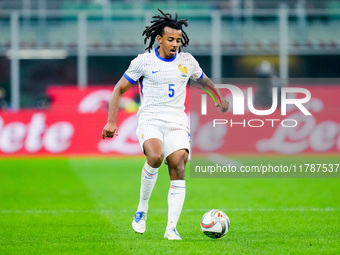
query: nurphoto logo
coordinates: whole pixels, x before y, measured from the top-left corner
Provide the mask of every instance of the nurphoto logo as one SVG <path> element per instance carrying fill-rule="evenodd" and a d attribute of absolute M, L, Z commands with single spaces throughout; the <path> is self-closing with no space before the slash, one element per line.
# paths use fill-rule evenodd
<path fill-rule="evenodd" d="M 232 96 L 232 111 L 233 115 L 245 115 L 245 103 L 246 101 L 249 111 L 255 115 L 262 116 L 267 116 L 273 114 L 277 110 L 279 93 L 277 86 L 272 88 L 272 106 L 268 109 L 257 109 L 254 107 L 253 96 L 253 87 L 247 87 L 247 97 L 245 101 L 245 95 L 242 90 L 236 86 L 231 84 L 220 84 L 215 87 L 221 89 L 229 89 Z M 287 105 L 295 105 L 305 116 L 312 115 L 303 104 L 309 102 L 311 98 L 311 94 L 310 91 L 304 88 L 294 87 L 281 87 L 281 116 L 287 116 Z M 275 122 L 280 122 L 283 127 L 294 127 L 298 125 L 298 121 L 294 119 L 285 119 L 281 121 L 280 119 L 253 119 L 240 121 L 236 122 L 231 119 L 230 120 L 224 119 L 213 119 L 213 127 L 220 125 L 225 125 L 229 123 L 231 127 L 238 125 L 253 127 L 262 127 L 267 123 L 274 127 Z M 207 115 L 207 98 L 206 94 L 201 94 L 201 115 Z M 297 94 L 301 94 L 305 97 L 297 98 L 292 96 Z"/>

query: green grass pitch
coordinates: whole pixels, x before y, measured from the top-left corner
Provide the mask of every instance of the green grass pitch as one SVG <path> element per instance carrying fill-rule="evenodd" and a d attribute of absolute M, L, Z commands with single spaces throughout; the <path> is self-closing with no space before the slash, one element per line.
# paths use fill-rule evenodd
<path fill-rule="evenodd" d="M 187 196 L 178 226 L 183 241 L 168 241 L 163 239 L 167 218 L 167 194 L 169 186 L 169 180 L 166 167 L 162 165 L 154 191 L 150 200 L 146 234 L 141 235 L 134 233 L 131 227 L 131 222 L 138 204 L 141 168 L 144 162 L 144 157 L 130 158 L 23 158 L 0 159 L 0 254 L 339 254 L 339 214 L 340 208 L 339 179 L 297 179 L 287 178 L 249 179 L 198 179 L 189 177 L 189 169 L 187 169 Z M 215 208 L 222 209 L 230 217 L 231 227 L 228 233 L 220 239 L 214 240 L 204 236 L 200 229 L 200 219 L 205 212 Z M 286 161 L 295 161 L 294 157 L 280 157 Z M 339 156 L 327 158 L 334 162 L 339 160 Z M 303 158 L 307 162 L 316 156 Z"/>

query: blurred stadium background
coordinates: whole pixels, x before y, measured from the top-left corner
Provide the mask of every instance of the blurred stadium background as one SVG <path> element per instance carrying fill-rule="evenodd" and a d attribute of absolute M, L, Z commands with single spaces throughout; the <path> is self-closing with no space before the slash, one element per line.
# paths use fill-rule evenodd
<path fill-rule="evenodd" d="M 282 86 L 296 84 L 292 78 L 303 78 L 303 85 L 315 84 L 313 95 L 319 95 L 318 100 L 328 107 L 325 111 L 333 113 L 340 109 L 335 95 L 339 93 L 336 78 L 340 77 L 340 2 L 332 0 L 273 0 L 181 1 L 172 0 L 164 1 L 143 0 L 137 1 L 81 0 L 73 1 L 39 0 L 2 0 L 0 4 L 0 89 L 1 123 L 0 155 L 58 153 L 95 153 L 141 154 L 134 132 L 135 125 L 134 115 L 138 106 L 138 85 L 134 86 L 124 97 L 119 122 L 129 124 L 126 134 L 115 142 L 99 142 L 99 135 L 106 118 L 107 102 L 113 87 L 136 55 L 144 51 L 142 31 L 159 8 L 172 13 L 178 12 L 181 17 L 190 19 L 187 30 L 191 45 L 186 49 L 196 57 L 206 74 L 217 82 L 232 80 L 235 84 L 254 85 L 257 78 L 263 78 L 259 88 L 266 95 L 267 85 Z M 311 151 L 340 152 L 339 131 L 337 127 L 331 144 Z M 319 129 L 333 130 L 336 122 L 332 116 L 332 125 L 321 125 Z M 46 144 L 55 144 L 59 138 L 60 147 L 46 150 Z M 258 98 L 265 105 L 272 101 L 269 95 Z M 85 132 L 91 134 L 85 143 L 80 136 Z M 249 78 L 251 82 L 243 80 L 237 83 L 238 78 Z M 258 152 L 254 143 L 251 152 Z M 332 89 L 325 89 L 331 83 Z M 17 120 L 23 120 L 18 125 Z"/>
<path fill-rule="evenodd" d="M 191 133 L 200 136 L 199 142 L 192 144 L 192 149 L 200 155 L 207 155 L 209 162 L 221 164 L 282 165 L 324 164 L 328 167 L 339 165 L 340 137 L 340 1 L 332 0 L 235 0 L 189 1 L 169 0 L 165 1 L 143 0 L 0 0 L 0 254 L 170 254 L 297 254 L 339 254 L 339 169 L 320 179 L 312 172 L 303 176 L 273 176 L 283 178 L 187 178 L 187 197 L 178 227 L 183 239 L 182 243 L 170 244 L 162 239 L 167 215 L 167 196 L 169 180 L 163 163 L 150 203 L 148 231 L 141 237 L 135 235 L 131 229 L 131 220 L 136 208 L 139 195 L 140 169 L 144 161 L 135 133 L 139 91 L 136 84 L 124 94 L 118 118 L 119 136 L 113 139 L 101 140 L 101 131 L 107 120 L 107 104 L 113 88 L 134 57 L 144 51 L 142 32 L 158 8 L 171 13 L 178 12 L 180 17 L 190 19 L 186 31 L 190 39 L 190 45 L 186 50 L 194 55 L 207 75 L 217 82 L 226 82 L 239 85 L 246 95 L 248 86 L 258 88 L 254 101 L 267 108 L 272 102 L 268 89 L 274 86 L 294 86 L 308 88 L 313 97 L 306 106 L 313 116 L 305 116 L 296 108 L 288 109 L 286 118 L 277 111 L 269 117 L 295 119 L 300 123 L 294 128 L 284 128 L 279 124 L 272 128 L 267 122 L 263 128 L 223 127 L 218 133 L 201 116 L 191 113 Z M 231 230 L 226 237 L 213 243 L 200 232 L 199 221 L 203 214 L 214 207 L 225 210 L 231 220 Z M 267 116 L 254 116 L 246 109 L 245 119 L 263 119 Z M 234 118 L 230 110 L 223 118 Z M 187 175 L 192 177 L 188 163 Z"/>
<path fill-rule="evenodd" d="M 190 46 L 187 50 L 196 56 L 208 76 L 215 78 L 255 77 L 256 66 L 263 60 L 269 60 L 281 77 L 297 77 L 322 78 L 339 77 L 340 39 L 339 31 L 340 17 L 340 2 L 333 0 L 246 0 L 181 1 L 171 0 L 165 1 L 143 0 L 136 1 L 84 0 L 71 1 L 57 0 L 2 0 L 0 4 L 0 72 L 1 104 L 2 108 L 39 108 L 46 107 L 46 91 L 49 85 L 69 85 L 80 86 L 112 84 L 118 80 L 133 57 L 144 50 L 142 31 L 149 22 L 152 15 L 157 14 L 157 8 L 172 12 L 178 11 L 180 16 L 188 18 L 190 22 L 187 31 L 190 37 Z"/>

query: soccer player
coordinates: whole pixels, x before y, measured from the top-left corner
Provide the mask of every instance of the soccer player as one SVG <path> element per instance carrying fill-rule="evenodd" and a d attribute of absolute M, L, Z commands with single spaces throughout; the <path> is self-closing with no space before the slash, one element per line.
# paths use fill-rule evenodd
<path fill-rule="evenodd" d="M 144 54 L 139 54 L 132 62 L 113 90 L 109 103 L 108 120 L 102 132 L 102 138 L 111 137 L 118 134 L 116 118 L 121 98 L 131 85 L 138 81 L 140 90 L 141 104 L 137 114 L 138 124 L 136 133 L 143 151 L 147 159 L 142 170 L 140 194 L 140 201 L 132 223 L 133 228 L 135 232 L 143 234 L 146 229 L 146 223 L 148 208 L 148 202 L 157 179 L 159 168 L 163 161 L 167 164 L 170 178 L 170 186 L 168 196 L 168 221 L 164 238 L 170 240 L 182 240 L 176 228 L 177 223 L 182 210 L 185 196 L 185 166 L 188 160 L 190 146 L 188 121 L 184 106 L 187 82 L 190 78 L 196 81 L 209 90 L 221 112 L 227 112 L 229 104 L 214 87 L 213 83 L 203 72 L 198 63 L 191 54 L 181 52 L 181 47 L 187 46 L 189 41 L 187 34 L 183 31 L 182 26 L 187 26 L 187 20 L 178 20 L 177 13 L 174 19 L 170 14 L 160 11 L 162 15 L 154 16 L 150 27 L 146 27 L 143 36 L 145 35 L 145 44 L 149 38 L 150 42 Z M 156 38 L 159 44 L 156 49 L 151 50 Z"/>

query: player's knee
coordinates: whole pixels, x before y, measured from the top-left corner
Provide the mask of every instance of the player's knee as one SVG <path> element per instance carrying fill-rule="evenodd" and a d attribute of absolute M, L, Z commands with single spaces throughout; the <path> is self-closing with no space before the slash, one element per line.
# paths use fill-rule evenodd
<path fill-rule="evenodd" d="M 185 178 L 185 167 L 182 165 L 177 165 L 175 166 L 174 166 L 170 168 L 169 167 L 169 171 L 170 179 L 173 180 L 184 180 Z"/>
<path fill-rule="evenodd" d="M 149 153 L 151 154 L 147 155 L 148 163 L 150 166 L 155 168 L 159 167 L 162 163 L 164 158 L 164 154 L 163 153 L 159 153 L 155 152 L 157 153 Z"/>
<path fill-rule="evenodd" d="M 185 171 L 185 166 L 183 165 L 178 165 L 174 167 L 175 172 L 179 174 L 180 175 L 182 175 Z"/>
<path fill-rule="evenodd" d="M 183 164 L 185 165 L 188 161 L 188 157 L 189 155 L 187 150 L 180 150 L 177 155 L 178 155 L 176 159 L 177 159 L 176 165 L 183 165 Z"/>

